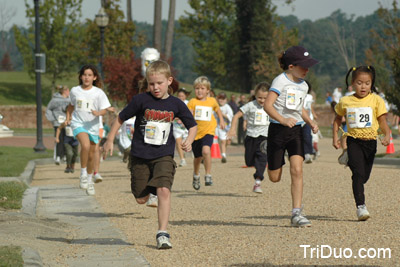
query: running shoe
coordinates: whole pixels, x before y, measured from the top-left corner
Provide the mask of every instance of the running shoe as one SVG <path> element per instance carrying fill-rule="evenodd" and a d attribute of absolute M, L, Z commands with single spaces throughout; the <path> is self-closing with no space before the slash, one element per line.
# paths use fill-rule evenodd
<path fill-rule="evenodd" d="M 197 190 L 201 189 L 200 188 L 200 175 L 193 175 L 193 184 L 192 184 L 194 189 Z"/>
<path fill-rule="evenodd" d="M 94 182 L 97 183 L 99 183 L 103 181 L 103 179 L 101 175 L 99 174 L 101 173 L 96 173 L 93 178 L 94 178 Z"/>
<path fill-rule="evenodd" d="M 347 149 L 344 149 L 342 153 L 338 158 L 338 160 L 339 164 L 343 165 L 348 166 L 348 156 Z"/>
<path fill-rule="evenodd" d="M 88 186 L 86 190 L 87 195 L 91 196 L 95 195 L 95 191 L 94 184 L 95 183 L 92 182 L 88 183 Z"/>
<path fill-rule="evenodd" d="M 311 223 L 302 213 L 302 208 L 301 210 L 292 215 L 291 220 L 291 226 L 296 227 L 311 227 Z"/>
<path fill-rule="evenodd" d="M 58 155 L 55 161 L 55 163 L 56 165 L 60 165 L 60 158 Z"/>
<path fill-rule="evenodd" d="M 157 244 L 157 248 L 160 249 L 171 249 L 172 247 L 172 245 L 170 241 L 170 236 L 169 234 L 165 232 L 161 232 L 156 235 Z"/>
<path fill-rule="evenodd" d="M 146 206 L 151 207 L 157 207 L 158 205 L 158 197 L 156 195 L 150 194 L 150 195 L 146 203 Z"/>
<path fill-rule="evenodd" d="M 212 176 L 210 175 L 205 175 L 205 186 L 211 186 L 213 185 Z"/>
<path fill-rule="evenodd" d="M 221 161 L 222 163 L 226 163 L 227 161 L 226 157 L 222 157 Z"/>
<path fill-rule="evenodd" d="M 65 173 L 69 173 L 72 172 L 70 168 L 68 166 L 64 171 Z"/>
<path fill-rule="evenodd" d="M 305 160 L 304 160 L 306 164 L 308 164 L 312 163 L 312 161 L 311 154 L 305 154 Z"/>
<path fill-rule="evenodd" d="M 261 185 L 259 184 L 255 184 L 253 188 L 253 192 L 261 194 L 263 192 L 261 188 Z"/>
<path fill-rule="evenodd" d="M 357 216 L 359 221 L 365 221 L 369 219 L 370 217 L 370 215 L 367 209 L 365 204 L 363 205 L 359 205 L 357 208 Z"/>
<path fill-rule="evenodd" d="M 81 175 L 80 178 L 80 188 L 85 189 L 89 188 L 88 187 L 88 179 L 87 175 Z"/>
<path fill-rule="evenodd" d="M 179 167 L 183 167 L 187 165 L 186 160 L 184 159 L 182 159 L 179 165 Z"/>

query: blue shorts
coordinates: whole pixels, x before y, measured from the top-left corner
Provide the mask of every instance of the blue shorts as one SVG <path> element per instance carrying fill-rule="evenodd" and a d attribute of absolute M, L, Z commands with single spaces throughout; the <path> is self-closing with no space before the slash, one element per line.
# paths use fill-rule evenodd
<path fill-rule="evenodd" d="M 99 143 L 99 137 L 98 135 L 94 135 L 90 134 L 87 130 L 82 127 L 79 127 L 73 130 L 73 132 L 74 138 L 75 136 L 75 139 L 78 134 L 83 132 L 88 134 L 89 138 L 89 140 L 96 144 Z"/>
<path fill-rule="evenodd" d="M 202 156 L 202 147 L 205 146 L 209 146 L 211 149 L 211 147 L 213 143 L 214 136 L 208 134 L 206 135 L 200 139 L 196 140 L 192 143 L 192 150 L 195 158 L 203 157 Z"/>

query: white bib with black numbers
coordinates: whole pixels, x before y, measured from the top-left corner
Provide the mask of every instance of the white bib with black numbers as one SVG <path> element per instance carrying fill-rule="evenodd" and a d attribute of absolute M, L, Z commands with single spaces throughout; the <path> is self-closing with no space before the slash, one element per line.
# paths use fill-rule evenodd
<path fill-rule="evenodd" d="M 263 110 L 256 110 L 254 116 L 255 114 L 254 121 L 254 125 L 267 125 L 269 121 L 269 117 L 265 111 Z"/>
<path fill-rule="evenodd" d="M 77 103 L 76 107 L 77 111 L 81 111 L 90 112 L 93 110 L 94 110 L 93 100 L 83 99 L 77 99 Z"/>
<path fill-rule="evenodd" d="M 373 120 L 372 113 L 372 108 L 370 107 L 360 107 L 358 108 L 347 108 L 346 113 L 347 122 L 349 127 L 352 128 L 367 128 L 372 127 L 372 118 Z"/>
<path fill-rule="evenodd" d="M 295 110 L 299 110 L 302 105 L 303 97 L 304 97 L 302 92 L 297 90 L 292 89 L 288 89 L 287 91 L 286 98 L 286 106 L 288 109 Z"/>
<path fill-rule="evenodd" d="M 204 121 L 211 121 L 212 115 L 212 108 L 207 106 L 196 106 L 195 111 L 195 120 Z"/>
<path fill-rule="evenodd" d="M 144 142 L 148 144 L 157 145 L 164 145 L 167 143 L 170 132 L 171 124 L 170 122 L 169 122 L 148 121 L 145 127 L 145 131 Z"/>

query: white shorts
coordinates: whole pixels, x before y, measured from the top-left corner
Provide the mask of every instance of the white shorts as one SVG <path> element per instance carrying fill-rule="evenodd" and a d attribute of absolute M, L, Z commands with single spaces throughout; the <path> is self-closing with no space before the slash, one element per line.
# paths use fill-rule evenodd
<path fill-rule="evenodd" d="M 216 132 L 215 132 L 218 137 L 219 140 L 227 140 L 227 133 L 228 131 L 224 129 L 224 130 L 221 129 L 217 127 L 216 130 Z"/>
<path fill-rule="evenodd" d="M 186 139 L 188 135 L 188 131 L 187 129 L 183 130 L 183 129 L 177 127 L 173 127 L 173 135 L 175 139 L 179 138 Z"/>

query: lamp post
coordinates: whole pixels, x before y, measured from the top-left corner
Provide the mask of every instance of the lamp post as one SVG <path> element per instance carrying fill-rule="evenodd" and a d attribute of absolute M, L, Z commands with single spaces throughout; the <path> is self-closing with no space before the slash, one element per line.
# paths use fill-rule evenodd
<path fill-rule="evenodd" d="M 36 100 L 37 122 L 37 142 L 34 148 L 33 148 L 35 152 L 45 152 L 46 148 L 43 143 L 42 120 L 42 108 L 41 85 L 41 72 L 44 72 L 43 67 L 41 63 L 41 58 L 44 55 L 40 53 L 40 32 L 39 9 L 39 0 L 34 0 L 35 18 L 35 61 L 36 83 Z"/>
<path fill-rule="evenodd" d="M 104 35 L 105 27 L 108 25 L 109 19 L 108 15 L 106 13 L 104 8 L 102 7 L 101 7 L 98 13 L 95 17 L 95 21 L 97 25 L 100 29 L 101 44 L 101 48 L 100 67 L 100 71 L 102 79 L 104 79 L 103 71 L 103 67 L 104 49 Z"/>

